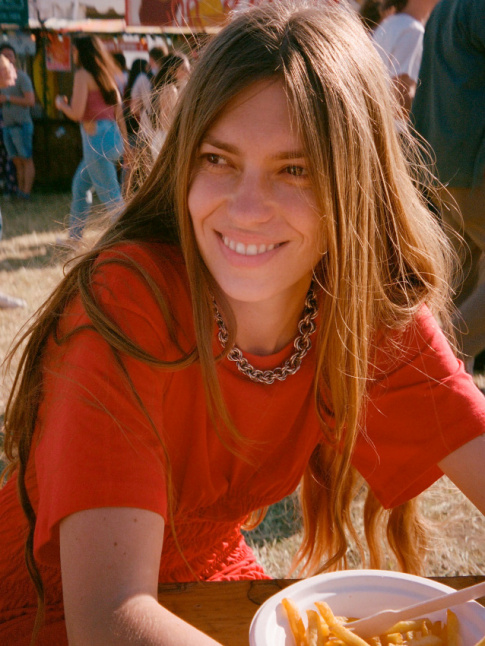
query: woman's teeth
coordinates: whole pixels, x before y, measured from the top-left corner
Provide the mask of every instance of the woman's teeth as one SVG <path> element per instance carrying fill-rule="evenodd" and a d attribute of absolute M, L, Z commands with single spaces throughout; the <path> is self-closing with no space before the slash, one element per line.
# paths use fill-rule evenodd
<path fill-rule="evenodd" d="M 245 244 L 241 242 L 237 242 L 226 237 L 227 236 L 222 236 L 223 244 L 240 255 L 250 255 L 252 256 L 264 253 L 272 250 L 279 245 L 271 244 L 267 245 L 263 244 L 258 245 L 254 244 L 245 245 Z"/>

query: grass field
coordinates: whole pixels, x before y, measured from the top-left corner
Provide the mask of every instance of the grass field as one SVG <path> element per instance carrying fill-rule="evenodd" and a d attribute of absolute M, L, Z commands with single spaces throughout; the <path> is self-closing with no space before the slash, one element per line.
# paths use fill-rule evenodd
<path fill-rule="evenodd" d="M 64 235 L 64 224 L 69 211 L 70 193 L 34 194 L 30 202 L 4 201 L 0 198 L 3 217 L 4 238 L 0 245 L 0 291 L 24 298 L 27 302 L 27 308 L 0 310 L 0 358 L 4 357 L 15 336 L 62 276 L 66 255 L 55 243 L 57 235 Z M 426 570 L 427 576 L 438 576 L 464 574 L 483 574 L 485 570 L 485 519 L 446 478 L 442 478 L 422 496 L 423 513 L 436 526 L 433 547 L 428 556 Z M 264 522 L 248 536 L 259 558 L 271 576 L 286 576 L 299 539 L 299 520 L 294 501 L 290 498 L 271 508 Z M 0 384 L 0 416 L 3 415 L 10 380 L 7 375 Z M 348 557 L 352 567 L 359 567 L 359 560 L 352 551 Z M 484 377 L 476 376 L 482 386 Z M 359 517 L 359 503 L 354 513 Z M 393 568 L 391 557 L 388 565 Z M 395 474 L 404 478 L 407 474 Z"/>

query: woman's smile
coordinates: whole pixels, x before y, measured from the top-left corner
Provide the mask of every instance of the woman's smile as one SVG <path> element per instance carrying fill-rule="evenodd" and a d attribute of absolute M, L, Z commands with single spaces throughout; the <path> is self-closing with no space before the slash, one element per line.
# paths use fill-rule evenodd
<path fill-rule="evenodd" d="M 255 243 L 246 244 L 234 240 L 226 236 L 222 236 L 223 244 L 237 254 L 242 255 L 253 256 L 260 255 L 279 247 L 281 243 L 273 244 L 274 243 L 266 244 L 263 243 L 259 244 L 253 244 Z"/>

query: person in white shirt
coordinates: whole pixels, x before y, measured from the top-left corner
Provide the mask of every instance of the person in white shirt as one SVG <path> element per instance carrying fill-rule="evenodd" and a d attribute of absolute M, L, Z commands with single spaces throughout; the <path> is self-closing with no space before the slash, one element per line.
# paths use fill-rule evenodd
<path fill-rule="evenodd" d="M 425 26 L 430 14 L 438 0 L 385 0 L 383 10 L 395 9 L 395 13 L 384 19 L 374 31 L 373 39 L 379 53 L 390 74 L 404 118 L 408 117 L 416 90 L 422 55 Z"/>
<path fill-rule="evenodd" d="M 134 116 L 140 121 L 143 111 L 150 111 L 151 107 L 151 99 L 152 87 L 151 78 L 154 78 L 159 71 L 162 60 L 169 52 L 168 47 L 164 45 L 151 48 L 149 52 L 149 58 L 150 74 L 140 74 L 136 80 L 131 91 L 131 109 Z"/>

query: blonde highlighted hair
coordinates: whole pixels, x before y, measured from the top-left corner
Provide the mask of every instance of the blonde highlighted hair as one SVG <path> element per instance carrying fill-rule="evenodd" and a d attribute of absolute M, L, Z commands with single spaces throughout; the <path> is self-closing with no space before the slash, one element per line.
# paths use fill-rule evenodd
<path fill-rule="evenodd" d="M 319 206 L 326 251 L 314 272 L 321 289 L 314 402 L 322 423 L 322 441 L 311 458 L 302 482 L 302 502 L 305 530 L 298 561 L 310 571 L 346 566 L 348 536 L 355 536 L 349 509 L 360 481 L 350 463 L 356 437 L 365 422 L 362 418 L 377 336 L 406 327 L 424 302 L 446 323 L 449 300 L 450 251 L 447 240 L 418 190 L 424 172 L 415 175 L 394 128 L 394 106 L 383 66 L 357 16 L 342 2 L 305 1 L 296 3 L 280 1 L 236 13 L 226 27 L 207 44 L 183 92 L 161 154 L 146 181 L 94 248 L 71 269 L 33 325 L 7 409 L 5 449 L 12 465 L 24 473 L 42 387 L 39 356 L 49 334 L 53 334 L 68 301 L 79 292 L 98 331 L 118 350 L 169 369 L 180 369 L 197 360 L 204 377 L 207 400 L 217 432 L 235 451 L 241 439 L 226 412 L 216 374 L 212 345 L 214 325 L 212 293 L 221 304 L 230 332 L 229 349 L 235 337 L 235 320 L 198 251 L 187 203 L 194 161 L 202 137 L 232 99 L 251 84 L 268 78 L 284 84 L 307 154 L 316 200 Z M 147 356 L 111 327 L 89 290 L 94 261 L 103 250 L 124 241 L 156 241 L 180 245 L 185 258 L 191 289 L 197 345 L 176 367 Z M 381 534 L 386 533 L 402 570 L 419 571 L 424 537 L 414 501 L 387 513 L 369 492 L 364 517 L 371 566 L 381 566 Z M 32 537 L 35 521 L 24 486 L 23 503 L 29 513 Z M 31 547 L 27 557 L 32 570 L 36 571 Z M 411 141 L 406 147 L 407 153 L 414 148 Z"/>

